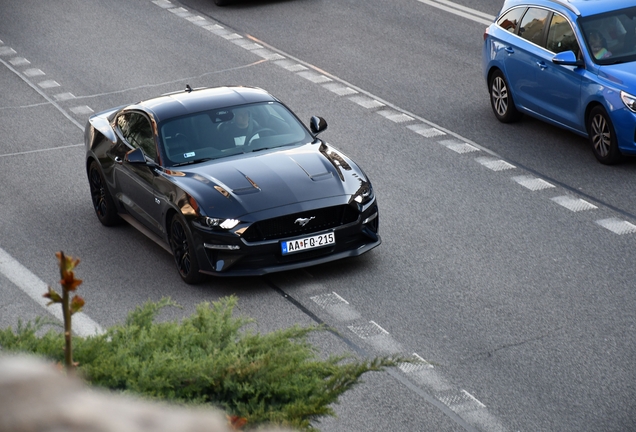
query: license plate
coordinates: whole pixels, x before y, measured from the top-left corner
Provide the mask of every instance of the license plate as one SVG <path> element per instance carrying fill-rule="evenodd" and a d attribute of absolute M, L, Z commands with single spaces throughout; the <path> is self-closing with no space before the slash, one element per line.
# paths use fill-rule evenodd
<path fill-rule="evenodd" d="M 335 236 L 333 232 L 313 236 L 294 240 L 284 241 L 281 242 L 281 249 L 283 255 L 329 246 L 335 244 Z"/>

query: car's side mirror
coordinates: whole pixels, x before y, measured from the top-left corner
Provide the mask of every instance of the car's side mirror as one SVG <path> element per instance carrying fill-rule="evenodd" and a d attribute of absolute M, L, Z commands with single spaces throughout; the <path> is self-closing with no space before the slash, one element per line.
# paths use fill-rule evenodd
<path fill-rule="evenodd" d="M 147 160 L 143 151 L 141 148 L 136 148 L 126 153 L 125 158 L 125 162 L 132 164 L 143 164 L 148 166 L 151 168 L 156 168 L 157 164 L 153 161 Z"/>
<path fill-rule="evenodd" d="M 323 131 L 327 129 L 327 123 L 325 119 L 321 117 L 316 116 L 312 116 L 310 120 L 310 129 L 312 133 L 316 136 Z"/>
<path fill-rule="evenodd" d="M 579 67 L 583 66 L 583 61 L 577 59 L 576 55 L 572 50 L 561 52 L 557 54 L 552 58 L 552 62 L 559 65 L 570 66 L 575 66 Z"/>

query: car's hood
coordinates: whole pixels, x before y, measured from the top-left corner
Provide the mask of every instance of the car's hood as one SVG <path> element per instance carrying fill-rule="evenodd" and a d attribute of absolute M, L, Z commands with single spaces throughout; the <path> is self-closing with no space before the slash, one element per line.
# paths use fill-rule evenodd
<path fill-rule="evenodd" d="M 277 207 L 340 196 L 354 195 L 367 180 L 363 172 L 348 158 L 340 152 L 325 144 L 309 144 L 289 149 L 268 150 L 207 162 L 183 169 L 172 178 L 185 191 L 193 197 L 208 216 L 219 217 L 237 217 Z"/>
<path fill-rule="evenodd" d="M 636 62 L 630 62 L 626 63 L 600 66 L 598 76 L 613 83 L 614 86 L 617 86 L 623 90 L 633 95 L 636 95 Z"/>

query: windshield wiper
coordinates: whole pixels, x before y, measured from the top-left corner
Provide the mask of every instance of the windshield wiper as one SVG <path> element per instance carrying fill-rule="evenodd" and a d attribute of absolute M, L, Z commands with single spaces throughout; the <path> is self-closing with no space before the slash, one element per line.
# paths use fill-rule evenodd
<path fill-rule="evenodd" d="M 200 158 L 202 159 L 198 159 L 184 162 L 175 164 L 173 165 L 174 167 L 188 165 L 200 163 L 208 161 L 212 159 L 213 158 Z"/>

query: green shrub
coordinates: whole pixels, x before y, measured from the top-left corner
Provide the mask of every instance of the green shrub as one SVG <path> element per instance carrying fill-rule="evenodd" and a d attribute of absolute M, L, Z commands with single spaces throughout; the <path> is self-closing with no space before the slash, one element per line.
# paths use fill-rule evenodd
<path fill-rule="evenodd" d="M 232 316 L 237 298 L 229 297 L 216 302 L 199 304 L 193 315 L 182 320 L 158 323 L 155 319 L 162 308 L 177 305 L 169 299 L 147 303 L 130 313 L 125 323 L 108 329 L 104 334 L 85 338 L 73 336 L 73 360 L 78 364 L 77 372 L 93 385 L 153 398 L 181 403 L 209 404 L 222 408 L 232 417 L 241 419 L 250 429 L 266 423 L 314 431 L 311 422 L 323 416 L 333 416 L 332 403 L 337 402 L 339 396 L 358 382 L 362 374 L 395 365 L 398 359 L 382 358 L 367 360 L 338 356 L 320 359 L 316 350 L 306 339 L 309 334 L 323 329 L 319 327 L 303 328 L 296 326 L 266 334 L 255 333 L 244 329 L 250 320 Z M 58 331 L 50 330 L 41 337 L 36 334 L 45 323 L 36 319 L 35 323 L 19 324 L 15 333 L 11 328 L 0 331 L 0 345 L 4 350 L 30 352 L 61 363 L 64 359 L 64 335 Z"/>

